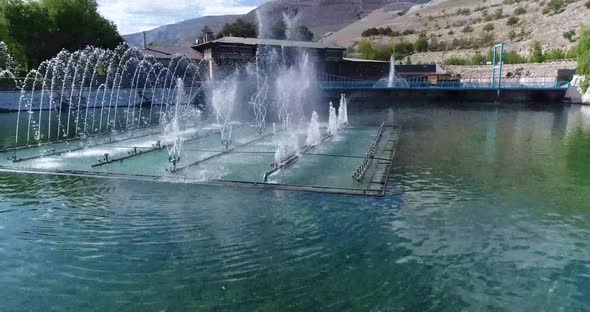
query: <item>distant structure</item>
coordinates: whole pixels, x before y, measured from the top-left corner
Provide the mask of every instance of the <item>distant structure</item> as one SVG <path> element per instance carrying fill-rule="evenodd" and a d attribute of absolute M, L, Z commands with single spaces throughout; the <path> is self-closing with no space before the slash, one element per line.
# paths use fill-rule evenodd
<path fill-rule="evenodd" d="M 388 76 L 390 69 L 390 61 L 385 61 L 350 58 L 344 58 L 339 62 L 327 64 L 325 71 L 328 73 L 349 78 L 368 80 L 376 80 Z M 444 74 L 444 70 L 437 64 L 406 65 L 396 64 L 395 67 L 395 71 L 397 76 L 405 79 L 430 75 L 437 75 Z"/>
<path fill-rule="evenodd" d="M 167 67 L 172 60 L 181 56 L 184 56 L 189 59 L 194 61 L 198 61 L 203 59 L 203 55 L 187 46 L 145 46 L 139 50 L 145 55 L 152 56 L 161 63 Z"/>
<path fill-rule="evenodd" d="M 235 64 L 244 64 L 253 60 L 256 56 L 258 49 L 262 48 L 275 49 L 280 50 L 281 54 L 286 57 L 287 61 L 298 56 L 301 51 L 306 52 L 320 62 L 320 67 L 328 63 L 338 62 L 342 61 L 346 49 L 315 42 L 311 42 L 252 38 L 230 37 L 224 37 L 216 40 L 206 41 L 204 37 L 202 41 L 198 41 L 192 48 L 202 54 L 204 59 L 209 62 L 210 76 L 213 77 L 213 70 L 214 66 L 223 67 L 235 66 Z"/>
<path fill-rule="evenodd" d="M 207 26 L 206 26 L 202 29 L 201 33 L 202 31 L 201 37 L 198 38 L 196 42 L 197 45 L 200 44 L 206 43 L 215 39 L 214 32 Z"/>

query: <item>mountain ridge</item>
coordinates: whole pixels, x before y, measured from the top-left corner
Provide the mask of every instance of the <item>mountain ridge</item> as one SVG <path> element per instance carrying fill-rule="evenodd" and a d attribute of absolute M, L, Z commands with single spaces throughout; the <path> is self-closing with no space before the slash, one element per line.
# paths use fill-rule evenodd
<path fill-rule="evenodd" d="M 244 15 L 227 15 L 198 17 L 173 24 L 165 25 L 146 31 L 147 43 L 156 43 L 164 45 L 184 45 L 193 43 L 204 26 L 208 26 L 216 33 L 220 31 L 225 23 L 232 23 L 240 17 L 252 23 L 257 19 L 257 15 L 262 16 L 267 27 L 282 18 L 284 13 L 290 17 L 295 24 L 307 26 L 314 34 L 314 40 L 319 40 L 326 34 L 337 31 L 365 17 L 375 10 L 385 7 L 393 7 L 398 10 L 405 10 L 416 4 L 427 2 L 423 0 L 352 0 L 348 1 L 336 0 L 272 0 L 261 5 L 254 10 Z M 130 45 L 139 46 L 143 45 L 143 36 L 141 32 L 122 36 Z"/>

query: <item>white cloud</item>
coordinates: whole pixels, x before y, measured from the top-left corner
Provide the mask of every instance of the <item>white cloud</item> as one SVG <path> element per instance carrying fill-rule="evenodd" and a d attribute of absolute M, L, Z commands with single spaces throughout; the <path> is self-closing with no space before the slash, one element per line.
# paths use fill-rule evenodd
<path fill-rule="evenodd" d="M 244 14 L 255 8 L 255 4 L 259 4 L 262 0 L 216 0 L 98 0 L 99 10 L 103 16 L 115 22 L 118 27 L 120 33 L 125 34 L 148 30 L 159 26 L 178 22 L 184 20 L 200 16 L 213 15 Z"/>

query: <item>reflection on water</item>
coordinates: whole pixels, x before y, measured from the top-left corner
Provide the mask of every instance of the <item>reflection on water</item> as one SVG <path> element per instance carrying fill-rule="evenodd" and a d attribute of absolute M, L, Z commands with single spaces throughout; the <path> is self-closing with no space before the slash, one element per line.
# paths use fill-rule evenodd
<path fill-rule="evenodd" d="M 231 310 L 387 310 L 392 308 L 418 310 L 585 310 L 590 308 L 590 253 L 587 245 L 590 237 L 590 113 L 583 107 L 540 108 L 484 106 L 455 108 L 444 106 L 421 106 L 395 108 L 395 118 L 404 127 L 387 198 L 370 198 L 82 178 L 0 174 L 0 300 L 7 311 L 28 310 Z M 351 118 L 351 122 L 377 120 L 386 113 L 380 111 Z"/>

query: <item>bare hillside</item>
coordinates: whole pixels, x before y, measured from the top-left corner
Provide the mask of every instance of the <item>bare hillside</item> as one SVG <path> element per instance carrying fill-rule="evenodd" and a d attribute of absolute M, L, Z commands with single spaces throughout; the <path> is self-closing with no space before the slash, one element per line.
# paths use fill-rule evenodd
<path fill-rule="evenodd" d="M 431 42 L 441 43 L 452 46 L 453 40 L 472 41 L 486 37 L 494 42 L 508 42 L 508 49 L 526 53 L 533 41 L 539 41 L 545 49 L 570 49 L 574 44 L 576 35 L 572 34 L 568 40 L 563 34 L 570 31 L 577 34 L 583 22 L 589 23 L 590 10 L 585 5 L 584 1 L 565 2 L 562 7 L 555 9 L 548 9 L 548 3 L 536 1 L 492 0 L 442 0 L 414 6 L 401 17 L 396 11 L 379 9 L 360 20 L 327 37 L 322 41 L 352 48 L 362 39 L 361 33 L 368 28 L 377 27 L 389 27 L 393 30 L 401 32 L 410 30 L 416 34 L 394 37 L 373 37 L 372 40 L 384 44 L 402 41 L 414 42 L 421 32 L 425 33 Z M 429 52 L 412 55 L 413 61 L 439 61 L 450 55 L 467 57 L 475 53 L 475 48 L 463 49 L 459 46 L 447 47 L 444 52 Z M 481 49 L 488 50 L 489 45 Z"/>
<path fill-rule="evenodd" d="M 331 33 L 362 19 L 377 9 L 385 7 L 398 10 L 406 9 L 417 3 L 422 3 L 428 0 L 302 0 L 273 0 L 262 5 L 246 15 L 215 16 L 201 17 L 184 21 L 174 24 L 162 26 L 147 32 L 147 42 L 158 42 L 164 45 L 184 45 L 192 43 L 200 35 L 200 31 L 206 24 L 215 32 L 220 31 L 224 24 L 234 22 L 237 18 L 242 18 L 250 22 L 256 21 L 258 14 L 263 20 L 263 24 L 268 27 L 277 21 L 283 19 L 284 14 L 291 18 L 294 24 L 307 26 L 314 34 L 317 41 L 327 33 Z M 131 45 L 142 45 L 142 33 L 137 33 L 123 36 Z"/>
<path fill-rule="evenodd" d="M 284 13 L 295 18 L 295 23 L 307 26 L 315 34 L 316 40 L 329 33 L 337 31 L 351 24 L 361 20 L 375 10 L 385 7 L 390 7 L 399 10 L 406 9 L 417 3 L 422 3 L 427 1 L 425 0 L 350 0 L 346 1 L 340 0 L 275 0 L 264 4 L 256 9 L 265 20 L 264 24 L 271 24 L 282 18 Z M 252 20 L 256 13 L 252 11 L 249 15 Z"/>

